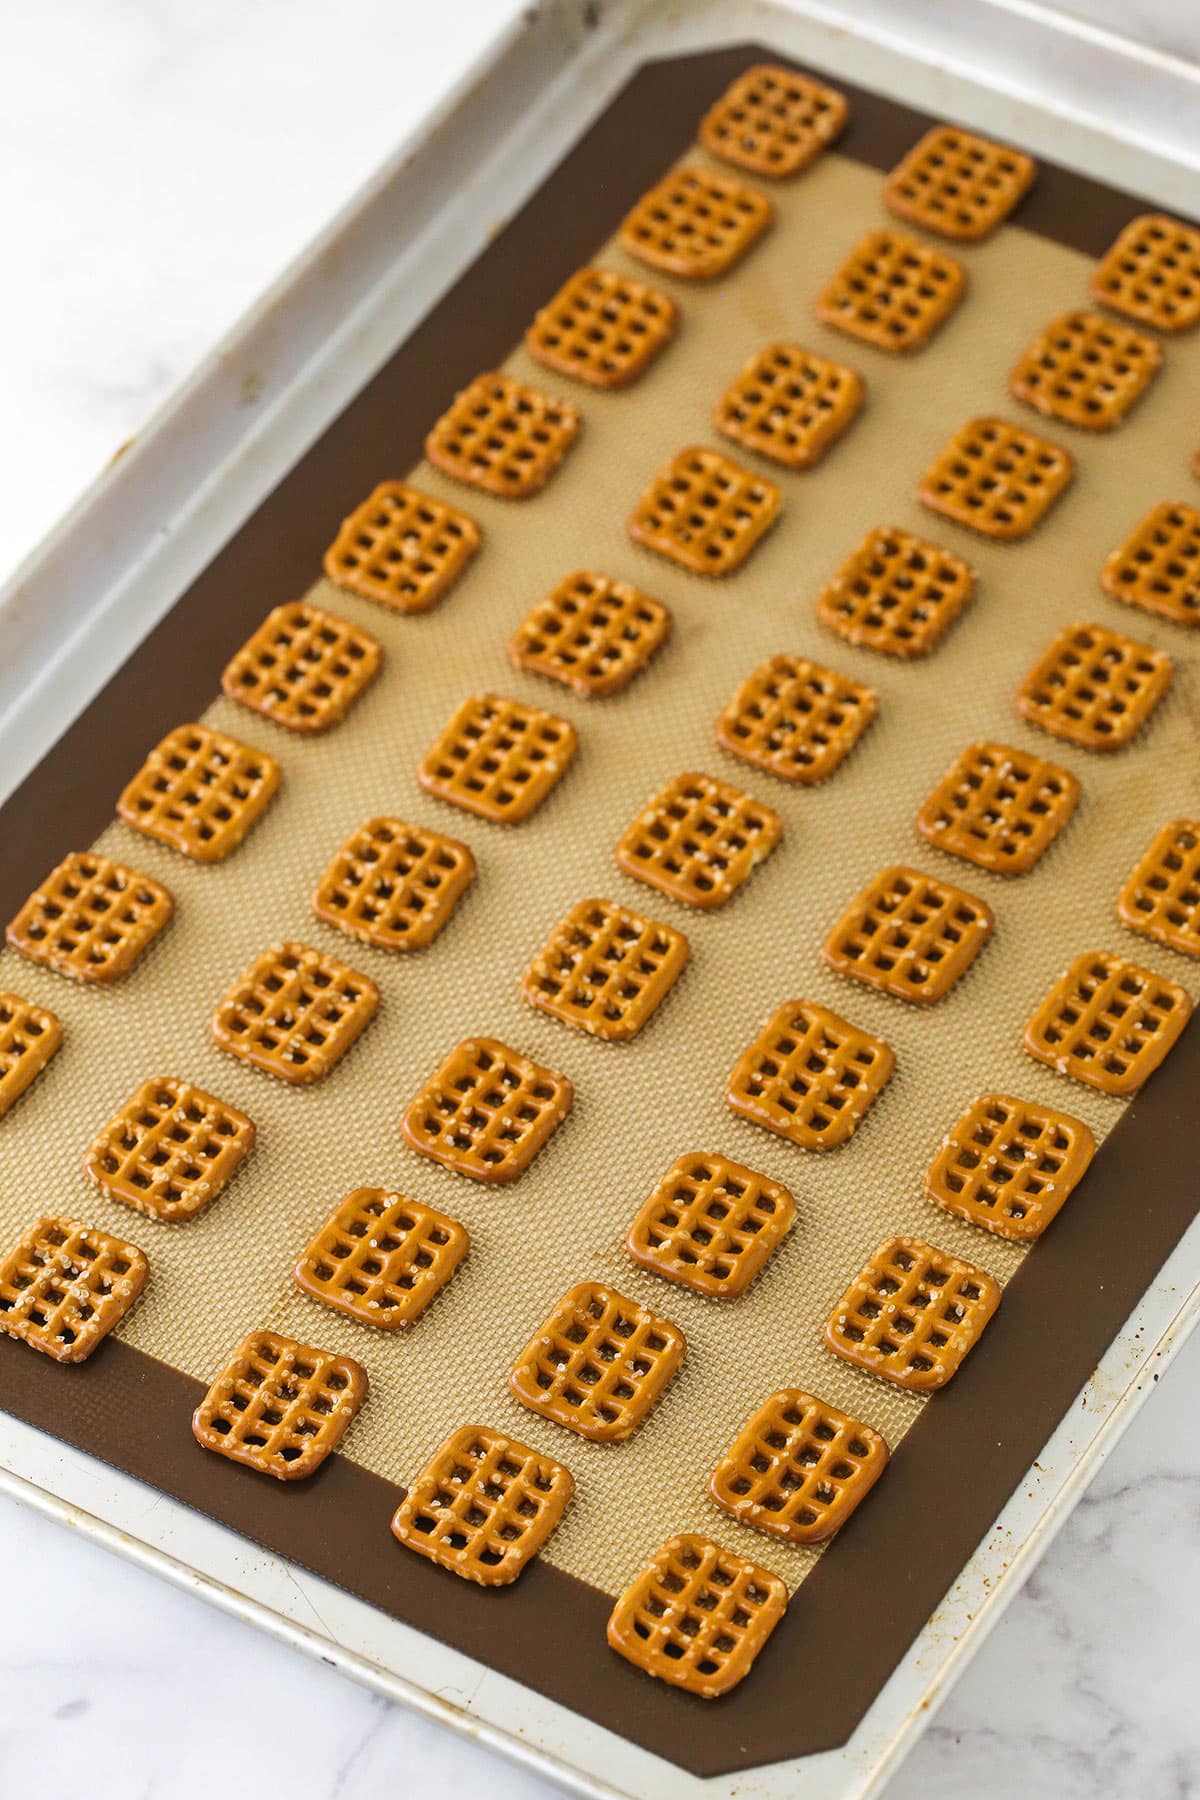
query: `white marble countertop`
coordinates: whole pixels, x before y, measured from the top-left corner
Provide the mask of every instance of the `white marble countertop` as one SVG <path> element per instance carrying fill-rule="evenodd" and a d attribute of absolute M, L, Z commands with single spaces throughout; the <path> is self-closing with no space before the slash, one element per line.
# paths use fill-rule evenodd
<path fill-rule="evenodd" d="M 183 0 L 11 0 L 0 13 L 0 63 L 7 75 L 0 119 L 0 189 L 11 255 L 0 301 L 5 438 L 0 452 L 0 574 L 19 560 L 117 448 L 446 87 L 486 35 L 514 13 L 514 0 L 456 0 L 454 34 L 444 31 L 445 11 L 387 0 L 298 0 L 209 0 L 201 9 Z M 497 1800 L 531 1800 L 549 1787 L 1 1498 L 0 1553 L 6 1617 L 25 1624 L 0 1634 L 0 1795 L 44 1792 L 55 1771 L 91 1800 L 270 1792 L 285 1786 L 292 1800 L 360 1799 L 478 1784 Z M 1200 1334 L 1184 1349 L 892 1784 L 891 1800 L 1024 1793 L 1064 1800 L 1131 1800 L 1200 1793 L 1200 1434 L 1196 1433 Z M 1067 9 L 1200 59 L 1200 26 L 1189 0 L 1072 0 Z"/>

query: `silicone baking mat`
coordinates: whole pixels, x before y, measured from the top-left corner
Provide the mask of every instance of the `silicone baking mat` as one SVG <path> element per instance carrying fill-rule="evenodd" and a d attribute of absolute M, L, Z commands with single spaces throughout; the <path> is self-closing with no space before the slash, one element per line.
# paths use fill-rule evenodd
<path fill-rule="evenodd" d="M 80 991 L 4 952 L 0 980 L 64 1018 L 65 1050 L 5 1123 L 0 1239 L 40 1210 L 58 1210 L 128 1235 L 151 1256 L 152 1283 L 121 1335 L 81 1370 L 62 1370 L 0 1342 L 0 1400 L 700 1774 L 773 1760 L 840 1741 L 908 1645 L 1193 1210 L 1162 1131 L 1197 1051 L 1194 1030 L 1125 1121 L 1045 1242 L 1027 1257 L 923 1202 L 921 1177 L 942 1134 L 976 1093 L 995 1087 L 1061 1106 L 1107 1136 L 1123 1109 L 1035 1064 L 1019 1049 L 1022 1023 L 1075 952 L 1108 945 L 1179 979 L 1178 958 L 1123 933 L 1112 914 L 1116 890 L 1159 822 L 1195 809 L 1191 756 L 1200 699 L 1184 633 L 1113 604 L 1098 588 L 1099 563 L 1153 502 L 1185 492 L 1200 342 L 1171 343 L 1162 379 L 1118 434 L 1094 441 L 1050 427 L 1079 459 L 1077 484 L 1033 538 L 1012 546 L 972 538 L 917 506 L 916 482 L 952 430 L 979 411 L 1038 425 L 1006 392 L 1007 369 L 1041 324 L 1086 297 L 1091 261 L 1138 204 L 1047 167 L 1016 222 L 962 255 L 971 284 L 963 307 L 920 357 L 888 359 L 815 323 L 814 295 L 862 233 L 886 220 L 880 178 L 926 123 L 897 105 L 860 93 L 843 144 L 795 182 L 771 187 L 777 226 L 732 274 L 711 285 L 662 281 L 681 304 L 681 333 L 644 380 L 621 394 L 577 393 L 511 348 L 536 306 L 584 259 L 646 276 L 604 235 L 686 144 L 706 104 L 753 55 L 746 50 L 647 68 L 517 220 L 210 568 L 7 810 L 9 913 L 60 854 L 94 839 L 120 787 L 164 729 L 200 714 L 283 762 L 283 793 L 230 862 L 205 869 L 113 824 L 98 845 L 173 889 L 178 918 L 136 972 L 110 990 Z M 485 533 L 482 553 L 438 611 L 405 620 L 317 581 L 311 596 L 384 642 L 385 673 L 333 733 L 305 743 L 213 694 L 222 664 L 270 607 L 309 588 L 338 521 L 377 481 L 410 473 L 418 485 L 473 513 Z M 773 339 L 795 340 L 857 368 L 868 386 L 865 411 L 815 472 L 780 474 L 781 521 L 740 573 L 722 583 L 694 580 L 631 544 L 624 523 L 651 475 L 684 444 L 714 442 L 711 406 L 751 353 Z M 701 1530 L 775 1569 L 802 1591 L 750 1681 L 710 1709 L 620 1666 L 602 1640 L 610 1600 L 671 1530 Z M 578 1498 L 538 1563 L 505 1595 L 483 1595 L 398 1549 L 385 1528 L 399 1491 L 449 1429 L 474 1418 L 506 1428 L 572 1467 Z M 783 1383 L 807 1386 L 880 1428 L 900 1454 L 861 1514 L 821 1559 L 742 1530 L 704 1498 L 706 1475 L 752 1407 Z M 897 1230 L 918 1234 L 1016 1284 L 983 1346 L 948 1392 L 925 1403 L 852 1370 L 821 1348 L 821 1322 L 877 1241 Z M 690 1348 L 681 1374 L 632 1441 L 595 1447 L 540 1421 L 507 1395 L 506 1371 L 560 1292 L 581 1278 L 603 1278 L 684 1327 Z M 187 1427 L 194 1400 L 235 1342 L 257 1323 L 360 1357 L 373 1392 L 340 1457 L 310 1483 L 282 1490 L 197 1449 Z M 621 1244 L 632 1214 L 677 1154 L 717 1148 L 788 1184 L 799 1202 L 798 1226 L 742 1301 L 709 1304 L 632 1266 Z M 471 1257 L 411 1334 L 369 1333 L 300 1295 L 289 1276 L 297 1254 L 334 1202 L 360 1183 L 391 1187 L 449 1211 L 471 1228 Z M 847 1148 L 808 1156 L 732 1117 L 721 1098 L 731 1063 L 780 1002 L 820 999 L 893 1044 L 898 1074 Z M 80 1173 L 88 1141 L 142 1079 L 183 1074 L 252 1114 L 259 1144 L 229 1192 L 193 1223 L 159 1227 L 101 1199 Z M 462 1035 L 493 1034 L 572 1077 L 575 1111 L 517 1186 L 491 1191 L 441 1171 L 402 1144 L 403 1107 Z M 206 1029 L 215 1002 L 261 947 L 285 935 L 326 948 L 380 983 L 382 1012 L 344 1064 L 313 1089 L 289 1090 L 221 1055 Z M 969 974 L 935 1010 L 908 1009 L 825 970 L 819 947 L 837 914 L 879 868 L 905 860 L 977 892 L 996 910 L 997 934 Z M 602 1045 L 525 1007 L 520 974 L 569 906 L 590 894 L 614 898 L 686 931 L 693 960 L 661 1012 L 633 1045 Z M 312 919 L 310 891 L 341 840 L 374 813 L 392 813 L 467 840 L 481 875 L 432 950 L 396 959 L 354 944 Z M 957 752 L 978 735 L 1024 745 L 1074 769 L 1084 797 L 1067 831 L 1031 876 L 1009 884 L 933 852 L 914 834 L 913 813 Z M 699 916 L 625 878 L 611 859 L 620 831 L 667 778 L 692 767 L 723 776 L 781 812 L 785 841 L 726 909 Z M 978 597 L 930 660 L 906 666 L 841 644 L 815 622 L 816 593 L 874 524 L 902 525 L 965 555 L 979 573 Z M 739 679 L 779 649 L 809 655 L 875 687 L 880 718 L 825 788 L 793 791 L 718 751 L 711 726 Z M 535 818 L 512 830 L 477 822 L 423 795 L 414 767 L 458 701 L 488 688 L 570 716 L 582 738 L 578 760 Z M 1090 617 L 1172 652 L 1173 692 L 1131 749 L 1103 759 L 1049 741 L 1014 717 L 1016 683 L 1059 625 Z M 425 429 L 465 379 L 500 362 L 545 391 L 568 393 L 585 417 L 580 442 L 542 496 L 517 506 L 466 491 L 414 459 Z M 534 602 L 578 566 L 623 576 L 670 605 L 671 642 L 623 696 L 589 704 L 507 666 L 503 645 Z M 1157 1191 L 1123 1192 L 1128 1164 L 1167 1164 Z"/>

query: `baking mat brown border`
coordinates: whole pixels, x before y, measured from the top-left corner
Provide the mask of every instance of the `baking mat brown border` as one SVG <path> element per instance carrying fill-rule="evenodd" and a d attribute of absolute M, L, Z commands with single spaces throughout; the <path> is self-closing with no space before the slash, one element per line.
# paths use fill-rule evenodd
<path fill-rule="evenodd" d="M 1080 1195 L 1013 1279 L 986 1346 L 902 1439 L 883 1487 L 803 1585 L 750 1680 L 715 1707 L 645 1678 L 607 1650 L 603 1631 L 612 1597 L 540 1561 L 510 1591 L 484 1592 L 392 1546 L 387 1526 L 402 1489 L 336 1455 L 310 1482 L 278 1485 L 199 1450 L 185 1424 L 203 1389 L 193 1378 L 114 1339 L 80 1368 L 62 1368 L 0 1338 L 0 1403 L 8 1412 L 122 1469 L 407 1622 L 698 1776 L 713 1776 L 834 1748 L 850 1736 L 1069 1407 L 1197 1211 L 1195 1097 L 1200 1090 L 1200 1021 L 1105 1141 Z M 644 66 L 521 212 L 195 582 L 0 812 L 0 916 L 9 917 L 48 867 L 97 836 L 110 820 L 113 795 L 147 743 L 209 703 L 229 654 L 269 609 L 307 589 L 335 522 L 386 472 L 418 461 L 424 430 L 459 386 L 509 353 L 538 304 L 606 238 L 638 195 L 689 145 L 701 114 L 734 75 L 769 52 L 743 47 Z M 1047 163 L 1017 216 L 1025 228 L 1097 256 L 1144 202 Z M 840 151 L 880 170 L 890 168 L 932 120 L 838 79 L 854 108 Z"/>

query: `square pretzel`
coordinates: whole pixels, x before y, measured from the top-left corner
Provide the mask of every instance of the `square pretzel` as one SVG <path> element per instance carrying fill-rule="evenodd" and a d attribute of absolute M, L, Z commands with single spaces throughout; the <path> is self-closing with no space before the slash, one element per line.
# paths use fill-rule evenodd
<path fill-rule="evenodd" d="M 787 1608 L 787 1585 L 772 1573 L 698 1535 L 679 1534 L 672 1536 L 617 1601 L 607 1625 L 607 1642 L 616 1652 L 648 1674 L 709 1700 L 728 1692 L 744 1679 Z"/>
<path fill-rule="evenodd" d="M 0 1118 L 4 1117 L 22 1094 L 31 1086 L 59 1049 L 62 1039 L 62 1026 L 55 1014 L 9 992 L 0 992 Z"/>
<path fill-rule="evenodd" d="M 174 914 L 174 899 L 163 885 L 108 858 L 90 853 L 70 853 L 30 897 L 6 929 L 7 943 L 26 957 L 74 980 L 90 983 L 111 983 L 127 973 Z"/>
<path fill-rule="evenodd" d="M 877 714 L 877 700 L 873 689 L 802 657 L 782 654 L 767 659 L 743 682 L 716 722 L 715 734 L 718 745 L 744 761 L 791 783 L 814 786 L 829 778 L 849 754 Z"/>
<path fill-rule="evenodd" d="M 672 171 L 642 197 L 620 226 L 619 240 L 625 250 L 652 266 L 682 278 L 709 280 L 727 271 L 746 254 L 774 220 L 774 206 L 765 194 L 728 176 L 695 166 Z"/>
<path fill-rule="evenodd" d="M 821 321 L 881 350 L 906 353 L 922 349 L 957 307 L 965 290 L 966 276 L 956 259 L 897 230 L 875 229 L 863 237 L 838 268 L 816 301 L 815 312 Z"/>
<path fill-rule="evenodd" d="M 401 482 L 391 481 L 378 485 L 367 499 L 343 521 L 336 539 L 324 555 L 324 569 L 328 578 L 340 587 L 407 615 L 430 610 L 455 584 L 480 547 L 480 528 L 468 515 Z"/>
<path fill-rule="evenodd" d="M 875 878 L 839 919 L 822 948 L 825 961 L 833 969 L 898 998 L 921 1005 L 932 1004 L 944 996 L 974 960 L 993 930 L 994 916 L 987 904 L 965 891 L 906 866 L 892 866 Z"/>
<path fill-rule="evenodd" d="M 625 1441 L 641 1424 L 675 1374 L 687 1349 L 680 1329 L 629 1300 L 608 1285 L 585 1280 L 567 1291 L 521 1354 L 509 1375 L 509 1389 L 520 1402 L 535 1412 L 597 1444 Z"/>
<path fill-rule="evenodd" d="M 354 939 L 382 950 L 406 952 L 426 947 L 444 928 L 463 893 L 475 878 L 476 862 L 470 850 L 457 840 L 390 817 L 376 817 L 361 825 L 338 851 L 315 890 L 312 901 L 315 916 Z"/>
<path fill-rule="evenodd" d="M 486 1183 L 506 1183 L 519 1178 L 572 1108 L 573 1086 L 565 1076 L 532 1061 L 493 1038 L 472 1038 L 461 1042 L 407 1108 L 402 1124 L 403 1135 L 413 1148 L 452 1171 Z"/>
<path fill-rule="evenodd" d="M 1073 310 L 1058 317 L 1036 337 L 1012 369 L 1009 386 L 1014 395 L 1047 416 L 1092 432 L 1112 430 L 1141 396 L 1162 365 L 1162 351 L 1157 341 L 1140 331 L 1082 310 Z"/>
<path fill-rule="evenodd" d="M 583 698 L 608 696 L 621 690 L 643 669 L 670 634 L 672 620 L 668 608 L 627 583 L 589 571 L 578 571 L 564 578 L 532 611 L 508 643 L 508 656 L 515 666 L 558 682 Z"/>
<path fill-rule="evenodd" d="M 461 1577 L 489 1588 L 511 1584 L 543 1546 L 560 1521 L 575 1489 L 571 1472 L 557 1461 L 490 1427 L 469 1425 L 450 1435 L 411 1485 L 392 1519 L 391 1530 L 401 1544 Z"/>
<path fill-rule="evenodd" d="M 374 982 L 333 958 L 297 942 L 284 942 L 265 949 L 217 1006 L 210 1029 L 217 1044 L 243 1061 L 292 1085 L 307 1085 L 325 1076 L 357 1040 L 377 1011 L 380 995 Z"/>
<path fill-rule="evenodd" d="M 911 1237 L 894 1237 L 881 1245 L 831 1314 L 825 1328 L 825 1342 L 830 1349 L 850 1363 L 913 1392 L 939 1390 L 953 1377 L 997 1310 L 1001 1297 L 1001 1286 L 983 1270 Z"/>
<path fill-rule="evenodd" d="M 699 140 L 712 154 L 758 175 L 779 179 L 795 175 L 810 165 L 842 132 L 849 116 L 849 105 L 841 92 L 779 65 L 755 65 L 737 78 L 701 120 Z"/>
<path fill-rule="evenodd" d="M 716 406 L 714 420 L 718 431 L 752 451 L 795 471 L 817 464 L 857 416 L 865 394 L 863 383 L 854 370 L 793 344 L 772 343 L 752 356 Z"/>
<path fill-rule="evenodd" d="M 228 696 L 295 733 L 321 733 L 340 721 L 380 670 L 382 650 L 375 638 L 320 608 L 303 601 L 275 607 L 222 673 L 222 688 Z"/>
<path fill-rule="evenodd" d="M 903 659 L 928 655 L 971 600 L 975 586 L 974 572 L 963 559 L 901 529 L 877 528 L 871 531 L 824 588 L 816 606 L 820 622 L 849 643 Z"/>
<path fill-rule="evenodd" d="M 450 1216 L 386 1190 L 365 1187 L 354 1190 L 334 1208 L 301 1256 L 293 1272 L 298 1286 L 313 1298 L 366 1325 L 389 1331 L 409 1328 L 455 1272 L 469 1250 L 470 1238 L 466 1228 Z"/>
<path fill-rule="evenodd" d="M 1200 321 L 1200 230 L 1161 214 L 1144 214 L 1135 218 L 1123 229 L 1094 270 L 1090 289 L 1094 299 L 1125 315 L 1167 333 L 1186 331 Z"/>
<path fill-rule="evenodd" d="M 707 911 L 724 905 L 777 846 L 784 829 L 777 813 L 729 784 L 703 774 L 687 773 L 674 778 L 631 823 L 616 847 L 616 862 L 624 872 L 687 905 Z"/>
<path fill-rule="evenodd" d="M 719 577 L 735 572 L 774 523 L 780 506 L 780 491 L 772 481 L 751 474 L 717 451 L 696 447 L 683 450 L 660 471 L 641 498 L 627 525 L 631 538 L 693 574 Z"/>
<path fill-rule="evenodd" d="M 529 354 L 545 366 L 594 387 L 609 390 L 623 388 L 639 378 L 675 335 L 679 311 L 672 298 L 640 281 L 608 270 L 586 267 L 571 276 L 551 302 L 538 312 L 524 337 Z"/>
<path fill-rule="evenodd" d="M 604 1041 L 623 1042 L 637 1035 L 660 1005 L 686 966 L 690 947 L 684 934 L 607 900 L 591 899 L 578 903 L 555 928 L 547 945 L 535 958 L 522 979 L 521 994 L 529 1004 Z"/>
<path fill-rule="evenodd" d="M 949 440 L 922 479 L 917 495 L 922 505 L 981 535 L 1000 541 L 1021 540 L 1035 528 L 1074 478 L 1075 466 L 1072 454 L 1051 442 L 994 416 L 973 419 Z"/>
<path fill-rule="evenodd" d="M 445 474 L 500 498 L 525 499 L 539 492 L 555 472 L 578 436 L 582 418 L 574 406 L 546 395 L 500 372 L 481 374 L 460 393 L 428 434 L 424 445 L 427 459 Z"/>
<path fill-rule="evenodd" d="M 282 1481 L 310 1477 L 339 1445 L 368 1393 L 367 1372 L 353 1359 L 305 1345 L 266 1328 L 250 1334 L 235 1351 L 193 1414 L 192 1433 L 202 1447 Z"/>
<path fill-rule="evenodd" d="M 94 1352 L 102 1339 L 126 1316 L 143 1290 L 149 1271 L 148 1260 L 138 1248 L 106 1233 L 63 1218 L 43 1217 L 35 1222 L 12 1249 L 0 1259 L 0 1332 L 15 1337 L 61 1363 L 81 1363 Z"/>
<path fill-rule="evenodd" d="M 417 768 L 417 779 L 427 793 L 492 822 L 515 824 L 526 818 L 540 805 L 568 767 L 579 745 L 576 731 L 568 721 L 539 708 L 487 693 L 471 697 L 462 703 Z"/>
<path fill-rule="evenodd" d="M 1123 1096 L 1136 1092 L 1174 1046 L 1191 1016 L 1192 1002 L 1183 987 L 1125 958 L 1098 950 L 1078 956 L 1051 989 L 1025 1028 L 1023 1045 L 1035 1059 L 1108 1095 Z"/>
<path fill-rule="evenodd" d="M 1064 1113 L 1003 1094 L 989 1093 L 976 1100 L 948 1133 L 924 1180 L 926 1196 L 949 1213 L 1013 1242 L 1030 1242 L 1041 1236 L 1087 1171 L 1096 1147 L 1088 1126 Z"/>
<path fill-rule="evenodd" d="M 887 1443 L 877 1431 L 801 1389 L 784 1388 L 771 1395 L 748 1420 L 711 1475 L 709 1496 L 742 1524 L 792 1543 L 811 1544 L 826 1541 L 844 1525 L 884 1472 L 889 1458 Z"/>
<path fill-rule="evenodd" d="M 282 777 L 277 760 L 219 731 L 201 725 L 184 725 L 169 733 L 150 754 L 142 768 L 121 793 L 117 806 L 118 815 L 130 826 L 199 862 L 220 862 L 238 846 L 273 798 Z"/>
<path fill-rule="evenodd" d="M 1200 627 L 1200 510 L 1184 503 L 1164 502 L 1151 509 L 1123 544 L 1106 558 L 1101 574 L 1101 584 L 1112 597 L 1177 624 Z"/>
<path fill-rule="evenodd" d="M 1200 958 L 1200 820 L 1178 819 L 1163 826 L 1129 875 L 1117 900 L 1117 914 L 1127 927 L 1183 954 Z"/>
<path fill-rule="evenodd" d="M 628 1232 L 625 1245 L 634 1261 L 664 1278 L 711 1298 L 735 1298 L 744 1292 L 792 1228 L 797 1210 L 788 1188 L 722 1155 L 696 1152 L 678 1158 L 639 1211 Z"/>
<path fill-rule="evenodd" d="M 1063 628 L 1028 673 L 1017 692 L 1016 707 L 1022 717 L 1055 736 L 1093 751 L 1116 751 L 1128 745 L 1143 727 L 1169 688 L 1174 666 L 1168 655 L 1099 625 L 1080 623 Z"/>
<path fill-rule="evenodd" d="M 915 823 L 922 836 L 937 847 L 993 873 L 1018 876 L 1031 870 L 1068 822 L 1078 802 L 1081 787 L 1072 773 L 1052 762 L 997 742 L 981 741 L 971 745 L 959 755 L 919 810 Z"/>
<path fill-rule="evenodd" d="M 889 1045 L 816 1002 L 797 1000 L 782 1005 L 734 1065 L 726 1089 L 726 1102 L 735 1113 L 807 1150 L 828 1150 L 846 1143 L 891 1077 L 896 1057 Z"/>
<path fill-rule="evenodd" d="M 884 190 L 885 201 L 894 214 L 957 241 L 974 242 L 986 237 L 1007 217 L 1035 181 L 1036 163 L 1028 155 L 952 126 L 942 125 L 929 130 L 889 175 Z"/>
<path fill-rule="evenodd" d="M 256 1130 L 249 1116 L 190 1083 L 162 1076 L 144 1082 L 92 1143 L 84 1162 L 85 1174 L 109 1197 L 157 1219 L 184 1220 L 194 1217 L 222 1192 L 254 1145 Z"/>

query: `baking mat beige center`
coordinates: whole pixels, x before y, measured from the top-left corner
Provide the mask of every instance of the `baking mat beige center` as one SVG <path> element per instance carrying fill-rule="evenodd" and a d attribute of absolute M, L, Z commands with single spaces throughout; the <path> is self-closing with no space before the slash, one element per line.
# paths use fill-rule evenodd
<path fill-rule="evenodd" d="M 1178 979 L 1178 960 L 1116 925 L 1114 896 L 1159 823 L 1196 810 L 1191 771 L 1200 695 L 1181 632 L 1109 601 L 1097 582 L 1103 558 L 1153 503 L 1179 497 L 1200 382 L 1200 339 L 1169 345 L 1164 375 L 1121 431 L 1098 441 L 1050 429 L 1078 455 L 1079 479 L 1039 531 L 1016 547 L 973 539 L 917 506 L 917 481 L 951 432 L 977 412 L 1039 423 L 1006 394 L 1007 370 L 1041 325 L 1086 298 L 1089 259 L 1011 226 L 966 253 L 969 295 L 925 354 L 892 360 L 815 323 L 812 300 L 862 233 L 885 222 L 880 174 L 833 154 L 799 181 L 772 189 L 778 224 L 732 275 L 707 287 L 663 280 L 682 305 L 681 332 L 640 384 L 616 394 L 571 389 L 516 352 L 512 372 L 581 405 L 585 428 L 562 470 L 535 501 L 514 505 L 469 492 L 422 465 L 415 481 L 479 519 L 484 549 L 440 609 L 406 620 L 318 582 L 312 597 L 383 640 L 385 673 L 329 735 L 304 742 L 222 698 L 205 718 L 282 761 L 283 792 L 242 848 L 222 866 L 198 866 L 116 823 L 99 845 L 174 890 L 178 917 L 131 976 L 106 991 L 77 989 L 5 951 L 0 982 L 60 1013 L 71 1047 L 5 1122 L 0 1238 L 42 1211 L 61 1211 L 129 1236 L 151 1256 L 152 1281 L 122 1334 L 137 1347 L 207 1380 L 249 1327 L 265 1324 L 363 1360 L 373 1385 L 346 1452 L 379 1474 L 406 1483 L 448 1431 L 469 1420 L 499 1425 L 571 1466 L 578 1498 L 544 1554 L 571 1573 L 615 1591 L 671 1531 L 702 1530 L 798 1582 L 815 1554 L 762 1539 L 713 1509 L 706 1477 L 750 1411 L 777 1385 L 805 1386 L 882 1430 L 893 1446 L 925 1403 L 855 1371 L 822 1349 L 821 1324 L 880 1238 L 913 1232 L 1007 1279 L 1022 1254 L 923 1201 L 922 1177 L 943 1133 L 976 1094 L 992 1087 L 1061 1107 L 1107 1133 L 1120 1106 L 1037 1066 L 1019 1047 L 1024 1021 L 1075 952 L 1108 944 Z M 740 572 L 723 583 L 691 578 L 630 543 L 624 523 L 653 473 L 682 446 L 714 442 L 711 407 L 751 354 L 774 338 L 799 342 L 858 369 L 868 386 L 864 412 L 816 471 L 794 475 L 760 464 L 784 489 L 781 521 Z M 524 1410 L 505 1388 L 511 1362 L 564 1290 L 585 1277 L 606 1280 L 684 1328 L 690 1347 L 680 1375 L 630 1442 L 593 1446 Z M 898 1072 L 848 1147 L 823 1156 L 801 1152 L 730 1114 L 721 1096 L 733 1062 L 777 1005 L 797 996 L 823 1001 L 895 1047 Z M 743 1299 L 710 1303 L 633 1266 L 622 1245 L 633 1214 L 678 1154 L 717 1149 L 788 1185 L 798 1199 L 798 1225 Z M 461 1218 L 473 1237 L 468 1260 L 410 1334 L 372 1333 L 304 1297 L 290 1279 L 295 1258 L 335 1202 L 359 1184 L 390 1187 Z M 229 1190 L 193 1223 L 163 1226 L 104 1200 L 83 1179 L 82 1156 L 95 1133 L 145 1078 L 163 1073 L 190 1078 L 253 1116 L 259 1143 Z M 491 1190 L 443 1171 L 405 1146 L 402 1110 L 459 1038 L 493 1034 L 572 1078 L 575 1110 L 517 1185 Z M 320 946 L 372 976 L 383 992 L 382 1011 L 344 1063 L 312 1089 L 290 1089 L 223 1055 L 208 1036 L 214 1004 L 262 947 L 285 936 Z M 693 959 L 658 1015 L 632 1044 L 604 1045 L 527 1007 L 517 994 L 521 972 L 571 905 L 589 895 L 612 897 L 686 931 Z M 907 1007 L 828 972 L 819 951 L 831 923 L 873 874 L 902 860 L 979 893 L 996 910 L 996 937 L 949 996 L 931 1010 Z M 334 851 L 357 824 L 390 813 L 468 841 L 480 876 L 432 949 L 403 959 L 361 947 L 313 919 L 308 898 Z M 1009 884 L 926 847 L 911 820 L 955 754 L 979 736 L 1026 746 L 1072 768 L 1084 787 L 1079 812 L 1033 874 Z M 774 807 L 786 822 L 783 844 L 724 910 L 697 915 L 631 881 L 614 867 L 613 846 L 636 812 L 670 777 L 691 768 L 722 776 Z M 879 720 L 826 787 L 795 790 L 728 757 L 713 745 L 713 722 L 740 680 L 764 657 L 783 650 L 812 657 L 876 688 Z M 980 575 L 977 598 L 930 659 L 906 665 L 847 646 L 816 623 L 816 594 L 868 528 L 903 526 L 968 557 Z M 415 765 L 462 698 L 488 688 L 570 716 L 582 737 L 578 759 L 535 817 L 514 829 L 478 822 L 422 793 Z M 1014 715 L 1017 682 L 1060 625 L 1093 618 L 1172 652 L 1176 685 L 1133 747 L 1103 759 L 1046 738 Z M 623 695 L 589 704 L 507 666 L 504 643 L 531 606 L 571 570 L 588 567 L 629 580 L 672 607 L 676 628 L 666 648 Z M 645 276 L 611 244 L 597 260 Z"/>

